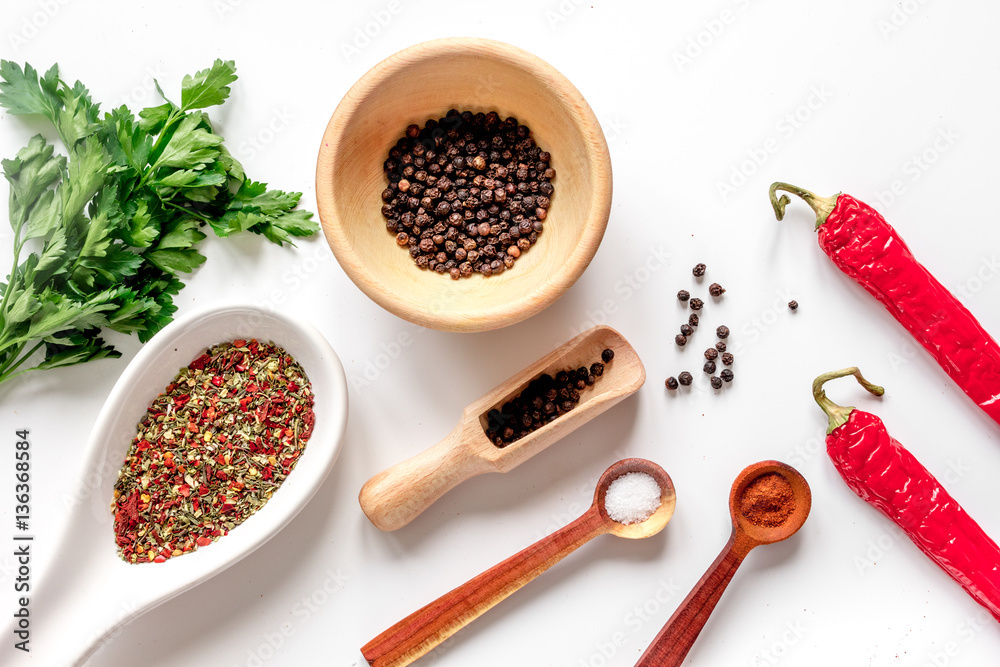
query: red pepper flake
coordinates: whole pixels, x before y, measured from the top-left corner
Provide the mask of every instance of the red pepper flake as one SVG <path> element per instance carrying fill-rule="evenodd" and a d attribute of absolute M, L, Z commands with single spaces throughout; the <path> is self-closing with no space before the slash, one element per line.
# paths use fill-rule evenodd
<path fill-rule="evenodd" d="M 212 359 L 211 355 L 206 353 L 202 355 L 193 361 L 189 364 L 188 368 L 192 370 L 202 370 L 210 363 Z"/>
<path fill-rule="evenodd" d="M 181 496 L 185 497 L 189 497 L 191 493 L 191 488 L 189 484 L 178 485 L 177 491 Z"/>
<path fill-rule="evenodd" d="M 232 342 L 233 347 L 238 348 L 242 348 L 246 346 L 246 341 L 243 339 L 237 339 Z"/>
<path fill-rule="evenodd" d="M 216 375 L 211 380 L 212 384 L 217 387 L 221 387 L 224 383 L 224 378 L 220 375 Z"/>
<path fill-rule="evenodd" d="M 197 538 L 196 541 L 197 546 L 201 547 L 208 546 L 212 542 L 211 538 L 202 536 Z"/>

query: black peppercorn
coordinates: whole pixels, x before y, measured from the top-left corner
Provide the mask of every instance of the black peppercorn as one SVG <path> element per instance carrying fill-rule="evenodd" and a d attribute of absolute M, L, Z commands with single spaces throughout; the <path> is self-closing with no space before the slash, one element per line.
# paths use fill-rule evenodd
<path fill-rule="evenodd" d="M 693 327 L 697 327 L 699 323 L 699 316 L 694 313 L 689 315 L 688 321 L 689 325 Z"/>
<path fill-rule="evenodd" d="M 727 368 L 723 370 L 720 374 L 721 379 L 726 382 L 731 382 L 734 377 L 733 371 Z"/>
<path fill-rule="evenodd" d="M 718 341 L 715 345 L 716 350 L 721 353 L 725 352 L 727 347 L 725 342 L 721 341 Z"/>
<path fill-rule="evenodd" d="M 700 277 L 704 276 L 707 266 L 703 263 L 698 263 L 693 267 L 692 272 L 695 277 Z"/>
<path fill-rule="evenodd" d="M 714 297 L 718 297 L 722 295 L 726 290 L 722 286 L 717 283 L 712 283 L 709 287 L 709 294 Z"/>
<path fill-rule="evenodd" d="M 693 332 L 693 328 L 687 324 L 682 324 L 680 327 L 680 332 L 685 336 L 691 336 Z"/>
<path fill-rule="evenodd" d="M 706 359 L 710 361 L 714 361 L 718 356 L 719 352 L 714 348 L 709 348 L 705 350 L 704 355 Z"/>
<path fill-rule="evenodd" d="M 387 229 L 409 253 L 418 267 L 445 273 L 456 279 L 479 273 L 493 276 L 513 267 L 519 256 L 537 241 L 552 203 L 554 189 L 550 181 L 557 175 L 530 135 L 530 130 L 512 118 L 503 121 L 497 113 L 461 113 L 452 109 L 445 118 L 428 120 L 423 128 L 411 124 L 389 152 L 383 167 L 389 185 L 380 194 Z M 425 238 L 433 240 L 433 246 L 423 242 Z"/>
<path fill-rule="evenodd" d="M 693 376 L 688 371 L 682 371 L 678 376 L 678 381 L 680 385 L 686 386 L 690 386 L 693 380 Z"/>
<path fill-rule="evenodd" d="M 678 346 L 682 346 L 686 345 L 687 341 L 687 337 L 682 334 L 677 334 L 675 337 L 675 342 Z"/>
<path fill-rule="evenodd" d="M 604 363 L 608 363 L 612 361 L 615 355 L 613 350 L 609 349 L 603 349 L 601 356 Z"/>
<path fill-rule="evenodd" d="M 666 379 L 665 384 L 666 388 L 671 390 L 675 390 L 678 388 L 679 384 L 677 379 L 671 376 Z"/>
<path fill-rule="evenodd" d="M 798 308 L 798 304 L 796 300 L 792 300 L 788 302 L 788 308 L 793 311 L 794 311 Z"/>
<path fill-rule="evenodd" d="M 704 303 L 701 299 L 697 298 L 692 298 L 689 303 L 691 310 L 702 310 Z"/>
<path fill-rule="evenodd" d="M 603 375 L 605 368 L 603 363 L 598 362 L 591 365 L 590 369 L 590 373 L 594 376 L 599 377 Z"/>
<path fill-rule="evenodd" d="M 724 352 L 721 357 L 721 360 L 724 365 L 729 366 L 733 364 L 734 360 L 734 356 L 728 352 Z"/>
<path fill-rule="evenodd" d="M 683 302 L 687 301 L 690 297 L 690 293 L 685 290 L 680 290 L 677 294 L 677 299 Z"/>
<path fill-rule="evenodd" d="M 713 374 L 716 369 L 716 363 L 710 360 L 706 361 L 703 367 L 703 371 L 707 374 Z"/>
<path fill-rule="evenodd" d="M 713 376 L 710 378 L 710 382 L 713 389 L 717 390 L 722 388 L 723 382 L 721 378 L 717 376 Z"/>
<path fill-rule="evenodd" d="M 716 333 L 719 338 L 724 339 L 728 338 L 730 331 L 728 327 L 724 325 L 720 325 L 716 330 Z"/>

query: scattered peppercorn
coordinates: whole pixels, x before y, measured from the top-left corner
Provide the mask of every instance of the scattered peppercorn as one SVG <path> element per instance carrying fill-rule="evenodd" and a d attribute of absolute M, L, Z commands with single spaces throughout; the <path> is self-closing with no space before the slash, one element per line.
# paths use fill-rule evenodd
<path fill-rule="evenodd" d="M 721 357 L 721 360 L 724 365 L 729 366 L 733 364 L 734 360 L 734 356 L 728 352 L 724 352 Z"/>
<path fill-rule="evenodd" d="M 700 277 L 704 276 L 707 266 L 703 263 L 698 263 L 693 267 L 692 272 L 695 277 Z"/>
<path fill-rule="evenodd" d="M 706 361 L 703 367 L 703 371 L 707 374 L 713 374 L 716 370 L 716 363 L 710 360 Z"/>
<path fill-rule="evenodd" d="M 604 349 L 601 354 L 603 362 L 608 363 L 612 361 L 615 355 L 613 349 Z"/>
<path fill-rule="evenodd" d="M 716 341 L 715 347 L 718 352 L 722 353 L 726 351 L 726 343 L 722 341 L 718 341 L 717 343 Z"/>
<path fill-rule="evenodd" d="M 798 306 L 798 304 L 796 300 L 792 300 L 788 302 L 788 308 L 793 311 L 797 310 Z"/>
<path fill-rule="evenodd" d="M 680 290 L 677 294 L 678 301 L 687 302 L 690 297 L 690 293 L 685 290 Z"/>
<path fill-rule="evenodd" d="M 724 325 L 720 325 L 716 330 L 717 336 L 722 339 L 726 339 L 730 335 L 730 331 L 728 327 Z"/>
<path fill-rule="evenodd" d="M 682 324 L 680 327 L 680 332 L 685 336 L 691 336 L 693 333 L 693 328 L 688 324 Z"/>
<path fill-rule="evenodd" d="M 714 361 L 718 356 L 718 351 L 714 348 L 709 348 L 705 350 L 704 355 L 706 359 L 710 361 Z"/>
<path fill-rule="evenodd" d="M 596 377 L 600 377 L 603 375 L 605 368 L 604 363 L 596 362 L 591 365 L 590 369 L 590 374 Z"/>
<path fill-rule="evenodd" d="M 718 390 L 723 386 L 723 382 L 721 378 L 713 375 L 710 379 L 710 381 L 712 388 Z"/>
<path fill-rule="evenodd" d="M 550 154 L 537 147 L 529 129 L 513 117 L 501 118 L 497 112 L 476 113 L 449 110 L 444 118 L 427 120 L 423 128 L 411 124 L 389 152 L 383 166 L 389 185 L 381 194 L 386 227 L 400 246 L 406 247 L 417 266 L 459 279 L 477 273 L 487 276 L 502 273 L 536 242 L 544 227 L 554 190 Z"/>
<path fill-rule="evenodd" d="M 686 345 L 687 341 L 687 337 L 682 334 L 677 334 L 675 337 L 675 342 L 678 346 L 682 346 Z"/>
<path fill-rule="evenodd" d="M 682 371 L 678 376 L 678 382 L 684 386 L 688 386 L 692 385 L 693 377 L 691 373 L 686 371 Z"/>
<path fill-rule="evenodd" d="M 712 283 L 709 287 L 709 294 L 713 297 L 719 297 L 727 290 L 717 283 Z"/>
<path fill-rule="evenodd" d="M 693 327 L 697 327 L 699 323 L 699 316 L 694 313 L 689 315 L 688 321 L 689 325 Z"/>
<path fill-rule="evenodd" d="M 733 371 L 727 368 L 722 370 L 720 374 L 721 379 L 726 382 L 731 382 L 734 377 Z"/>
<path fill-rule="evenodd" d="M 670 390 L 675 390 L 678 388 L 679 384 L 677 379 L 671 376 L 666 379 L 665 384 L 666 388 Z"/>
<path fill-rule="evenodd" d="M 701 299 L 697 298 L 692 298 L 689 303 L 691 310 L 702 310 L 704 303 Z"/>

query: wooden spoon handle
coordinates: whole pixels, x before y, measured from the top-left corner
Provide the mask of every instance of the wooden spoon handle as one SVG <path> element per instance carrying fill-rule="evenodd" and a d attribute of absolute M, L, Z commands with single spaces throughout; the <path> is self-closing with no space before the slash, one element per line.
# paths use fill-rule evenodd
<path fill-rule="evenodd" d="M 468 437 L 462 422 L 445 439 L 426 450 L 381 472 L 369 479 L 360 491 L 359 500 L 362 509 L 374 525 L 385 532 L 395 530 L 409 523 L 435 501 L 460 483 L 474 476 L 487 472 L 498 472 L 492 463 L 478 455 L 476 448 L 468 445 L 464 438 Z"/>
<path fill-rule="evenodd" d="M 750 549 L 735 543 L 735 531 L 720 554 L 664 626 L 640 658 L 635 667 L 679 667 L 694 643 L 732 578 Z"/>
<path fill-rule="evenodd" d="M 595 536 L 607 532 L 607 527 L 593 505 L 585 514 L 573 522 L 456 588 L 397 623 L 366 644 L 361 650 L 368 663 L 376 667 L 394 667 L 408 665 L 420 657 Z"/>

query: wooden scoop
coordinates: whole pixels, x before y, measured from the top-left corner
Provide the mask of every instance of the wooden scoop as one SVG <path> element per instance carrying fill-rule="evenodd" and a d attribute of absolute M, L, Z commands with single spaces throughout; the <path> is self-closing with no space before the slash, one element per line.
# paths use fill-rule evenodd
<path fill-rule="evenodd" d="M 410 664 L 585 543 L 596 536 L 607 533 L 631 539 L 642 539 L 659 533 L 673 516 L 676 500 L 675 491 L 669 475 L 658 465 L 643 459 L 625 459 L 610 466 L 598 481 L 593 502 L 589 509 L 576 520 L 446 594 L 394 625 L 364 646 L 362 652 L 369 665 L 377 667 L 399 667 Z M 605 500 L 608 488 L 615 479 L 632 472 L 646 473 L 655 479 L 661 491 L 659 508 L 642 522 L 623 524 L 612 519 L 605 508 Z"/>
<path fill-rule="evenodd" d="M 667 622 L 634 667 L 680 667 L 739 566 L 751 550 L 758 546 L 782 541 L 796 533 L 806 520 L 811 507 L 811 491 L 804 477 L 792 467 L 777 461 L 763 461 L 749 466 L 740 473 L 732 487 L 729 504 L 733 527 L 731 537 L 721 553 Z M 791 486 L 795 504 L 792 513 L 779 525 L 771 527 L 753 523 L 741 510 L 741 500 L 745 489 L 755 480 L 769 473 L 777 473 L 786 479 Z"/>
<path fill-rule="evenodd" d="M 644 368 L 636 352 L 618 332 L 606 326 L 598 326 L 579 335 L 531 365 L 465 408 L 459 423 L 445 439 L 425 451 L 374 476 L 362 487 L 359 498 L 362 509 L 374 525 L 385 531 L 395 530 L 407 524 L 448 491 L 471 477 L 487 472 L 507 472 L 638 390 L 645 380 Z M 574 409 L 504 448 L 495 446 L 485 435 L 488 413 L 519 395 L 533 379 L 545 373 L 555 375 L 558 371 L 574 369 L 600 361 L 603 349 L 612 349 L 616 355 L 595 384 L 580 391 L 580 401 Z"/>

